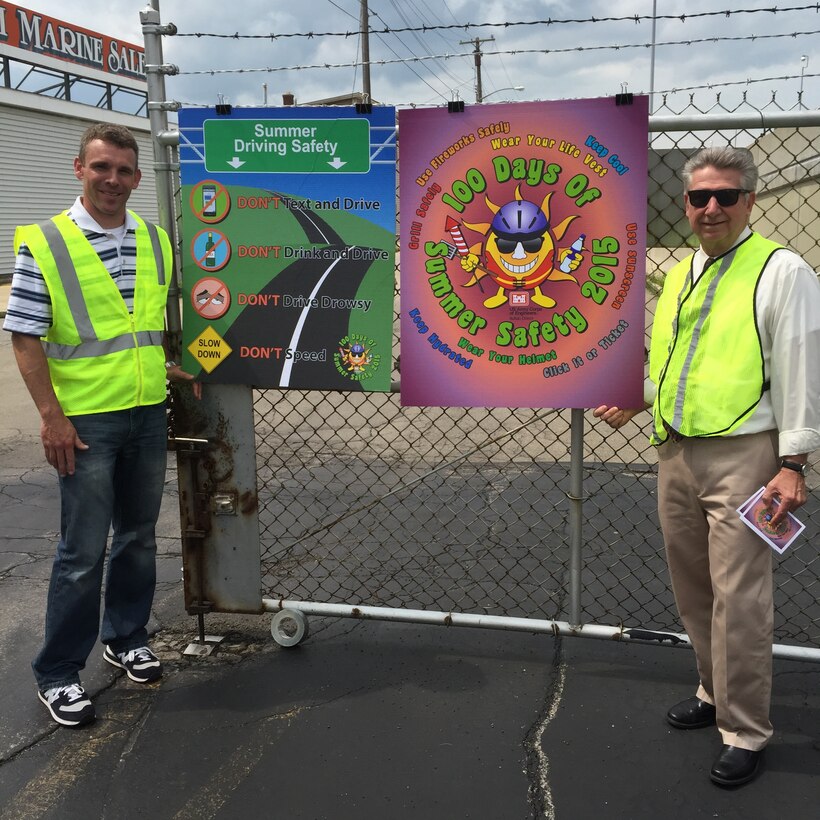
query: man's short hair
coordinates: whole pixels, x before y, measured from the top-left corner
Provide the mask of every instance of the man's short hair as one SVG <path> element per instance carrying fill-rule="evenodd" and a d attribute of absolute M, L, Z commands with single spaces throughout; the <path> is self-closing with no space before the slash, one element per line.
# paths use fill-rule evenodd
<path fill-rule="evenodd" d="M 94 140 L 100 140 L 114 145 L 123 149 L 130 149 L 134 151 L 138 168 L 139 149 L 136 139 L 128 128 L 120 125 L 105 123 L 97 123 L 87 128 L 81 138 L 78 157 L 84 164 L 87 146 Z"/>
<path fill-rule="evenodd" d="M 682 171 L 682 176 L 684 192 L 689 191 L 692 176 L 695 171 L 708 167 L 712 167 L 718 170 L 735 170 L 741 172 L 741 187 L 747 190 L 755 192 L 758 180 L 758 170 L 751 152 L 747 149 L 728 146 L 703 148 L 687 160 Z"/>

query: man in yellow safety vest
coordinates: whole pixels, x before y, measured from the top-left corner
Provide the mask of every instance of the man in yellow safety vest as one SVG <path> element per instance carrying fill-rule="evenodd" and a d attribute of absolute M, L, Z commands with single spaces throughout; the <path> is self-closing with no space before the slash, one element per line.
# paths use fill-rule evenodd
<path fill-rule="evenodd" d="M 12 333 L 12 344 L 20 372 L 39 412 L 45 457 L 58 472 L 61 498 L 61 533 L 48 590 L 44 642 L 32 665 L 40 698 L 57 724 L 76 727 L 94 720 L 95 708 L 82 687 L 79 675 L 99 635 L 105 646 L 103 658 L 137 682 L 149 683 L 162 676 L 161 663 L 148 646 L 147 627 L 155 589 L 155 531 L 165 478 L 167 426 L 165 409 L 166 379 L 192 380 L 164 351 L 164 313 L 172 266 L 171 244 L 166 233 L 125 208 L 130 194 L 139 185 L 138 144 L 125 127 L 101 123 L 86 129 L 73 170 L 83 192 L 68 210 L 41 224 L 20 226 L 15 233 L 16 262 L 4 328 Z M 114 526 L 107 564 L 102 625 L 100 630 L 100 603 L 108 534 Z M 194 394 L 199 396 L 200 384 L 193 383 Z"/>
<path fill-rule="evenodd" d="M 658 508 L 673 590 L 680 615 L 695 652 L 700 683 L 695 695 L 669 709 L 666 721 L 680 730 L 717 725 L 724 744 L 709 774 L 721 786 L 738 786 L 756 777 L 762 751 L 773 733 L 769 715 L 772 680 L 773 603 L 772 549 L 741 520 L 737 509 L 761 487 L 765 487 L 761 501 L 773 531 L 807 500 L 805 477 L 808 454 L 820 446 L 820 284 L 814 271 L 795 253 L 752 232 L 747 224 L 755 201 L 758 173 L 750 151 L 722 146 L 700 150 L 683 168 L 685 212 L 701 247 L 668 272 L 655 315 L 645 402 L 653 409 L 652 443 L 659 448 Z M 601 405 L 593 413 L 617 430 L 640 411 Z"/>

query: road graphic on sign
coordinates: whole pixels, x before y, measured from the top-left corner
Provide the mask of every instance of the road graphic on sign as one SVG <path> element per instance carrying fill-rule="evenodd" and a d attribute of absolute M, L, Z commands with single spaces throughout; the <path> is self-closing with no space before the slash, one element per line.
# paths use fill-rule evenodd
<path fill-rule="evenodd" d="M 354 299 L 371 264 L 341 256 L 331 262 L 311 259 L 299 259 L 287 267 L 259 291 L 262 301 L 283 293 L 291 295 L 291 305 L 276 307 L 276 321 L 272 322 L 269 312 L 252 307 L 246 308 L 224 335 L 226 342 L 235 350 L 257 344 L 261 347 L 280 348 L 279 352 L 264 361 L 269 382 L 282 387 L 323 385 L 328 389 L 358 390 L 362 387 L 328 368 L 326 362 L 285 357 L 286 350 L 306 352 L 319 349 L 320 342 L 328 360 L 336 350 L 321 340 L 345 338 L 349 329 L 349 319 L 343 312 L 312 309 L 315 300 L 322 302 Z M 342 239 L 324 219 L 317 214 L 301 210 L 294 213 L 303 228 L 321 232 L 325 236 L 328 249 L 351 252 Z M 221 367 L 222 378 L 229 374 L 232 382 L 255 384 L 258 364 L 253 358 L 234 356 Z"/>

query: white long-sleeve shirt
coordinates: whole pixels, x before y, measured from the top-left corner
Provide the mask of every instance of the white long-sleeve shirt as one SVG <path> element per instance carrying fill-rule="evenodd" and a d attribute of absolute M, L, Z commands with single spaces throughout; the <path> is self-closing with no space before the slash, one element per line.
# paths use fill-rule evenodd
<path fill-rule="evenodd" d="M 764 393 L 752 416 L 730 435 L 741 435 L 776 429 L 779 434 L 779 452 L 781 456 L 804 454 L 820 448 L 820 283 L 816 274 L 800 256 L 788 249 L 774 254 L 761 276 L 756 295 L 756 312 L 765 369 L 772 388 Z M 709 255 L 701 248 L 694 253 L 693 272 L 696 282 L 702 273 Z M 647 379 L 645 398 L 649 404 L 654 400 L 655 386 Z M 738 238 L 735 246 L 748 237 L 751 232 L 747 227 Z"/>

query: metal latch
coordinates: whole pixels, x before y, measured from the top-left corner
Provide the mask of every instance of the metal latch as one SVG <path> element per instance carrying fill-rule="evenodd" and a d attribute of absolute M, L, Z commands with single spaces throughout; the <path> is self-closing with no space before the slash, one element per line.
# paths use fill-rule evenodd
<path fill-rule="evenodd" d="M 213 511 L 214 515 L 237 515 L 237 497 L 236 493 L 228 492 L 221 492 L 213 495 Z"/>

